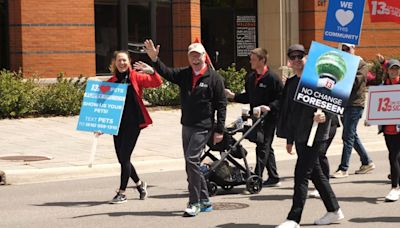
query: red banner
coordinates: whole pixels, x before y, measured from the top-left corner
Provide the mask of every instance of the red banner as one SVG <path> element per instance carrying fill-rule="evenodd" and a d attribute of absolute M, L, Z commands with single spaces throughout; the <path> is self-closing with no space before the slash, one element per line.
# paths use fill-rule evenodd
<path fill-rule="evenodd" d="M 370 11 L 371 22 L 391 22 L 400 23 L 400 1 L 398 0 L 368 0 L 368 3 Z"/>

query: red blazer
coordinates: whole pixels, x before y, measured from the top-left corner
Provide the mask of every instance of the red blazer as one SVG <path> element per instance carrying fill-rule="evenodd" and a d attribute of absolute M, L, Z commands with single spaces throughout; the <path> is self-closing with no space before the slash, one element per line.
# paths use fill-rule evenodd
<path fill-rule="evenodd" d="M 140 73 L 134 70 L 130 70 L 130 77 L 129 75 L 130 80 L 135 92 L 136 97 L 140 107 L 142 113 L 144 117 L 144 123 L 142 123 L 138 126 L 142 129 L 146 127 L 151 124 L 152 124 L 152 120 L 142 100 L 143 90 L 143 88 L 154 88 L 158 87 L 162 84 L 162 80 L 160 76 L 156 71 L 153 75 L 146 74 L 144 73 Z M 110 82 L 114 82 L 118 80 L 115 74 L 111 77 L 111 78 L 106 81 Z"/>

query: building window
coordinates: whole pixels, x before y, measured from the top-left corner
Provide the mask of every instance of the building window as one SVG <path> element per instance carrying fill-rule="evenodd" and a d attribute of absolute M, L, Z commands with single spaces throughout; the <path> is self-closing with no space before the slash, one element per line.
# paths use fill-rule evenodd
<path fill-rule="evenodd" d="M 8 46 L 9 48 L 8 35 L 8 11 L 7 2 L 4 0 L 0 0 L 0 70 L 5 69 L 9 69 L 9 53 Z"/>
<path fill-rule="evenodd" d="M 97 75 L 109 74 L 108 66 L 112 57 L 113 51 L 128 48 L 131 52 L 131 56 L 133 61 L 141 60 L 146 62 L 150 61 L 143 51 L 141 47 L 145 39 L 151 38 L 158 44 L 162 46 L 162 50 L 160 56 L 166 64 L 172 64 L 172 21 L 171 17 L 172 9 L 171 0 L 95 0 L 95 17 L 96 63 L 96 71 Z M 127 17 L 125 22 L 121 13 L 121 4 L 126 4 L 127 9 Z M 121 44 L 125 39 L 129 44 Z"/>
<path fill-rule="evenodd" d="M 216 68 L 226 68 L 234 63 L 240 68 L 241 67 L 249 68 L 248 57 L 245 53 L 257 46 L 257 0 L 221 0 L 217 1 L 209 0 L 201 0 L 201 32 L 202 40 L 208 52 L 213 63 Z"/>

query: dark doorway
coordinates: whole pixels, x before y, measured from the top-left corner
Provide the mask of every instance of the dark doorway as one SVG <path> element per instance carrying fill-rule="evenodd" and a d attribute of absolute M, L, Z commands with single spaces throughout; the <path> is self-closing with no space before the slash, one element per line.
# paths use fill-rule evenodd
<path fill-rule="evenodd" d="M 167 65 L 172 65 L 172 5 L 171 0 L 95 0 L 95 22 L 96 56 L 96 75 L 109 74 L 108 68 L 114 51 L 122 49 L 129 49 L 131 54 L 132 61 L 149 61 L 147 55 L 143 52 L 142 45 L 145 39 L 151 38 L 154 42 L 162 47 L 159 55 Z M 126 40 L 127 44 L 120 44 Z M 127 9 L 127 14 L 122 11 Z"/>
<path fill-rule="evenodd" d="M 0 0 L 0 70 L 5 69 L 9 69 L 9 42 L 8 35 L 8 10 L 7 1 L 5 0 Z"/>
<path fill-rule="evenodd" d="M 248 58 L 247 54 L 242 54 L 247 52 L 247 50 L 257 46 L 257 0 L 221 0 L 217 1 L 209 0 L 201 0 L 201 31 L 202 41 L 216 69 L 225 68 L 234 64 L 239 68 L 243 67 L 247 69 L 249 68 Z M 239 20 L 243 20 L 244 17 L 253 21 L 252 26 L 244 27 L 237 26 Z M 251 34 L 245 36 L 246 40 L 245 45 L 243 45 L 239 42 L 243 42 L 243 36 L 237 32 Z"/>

